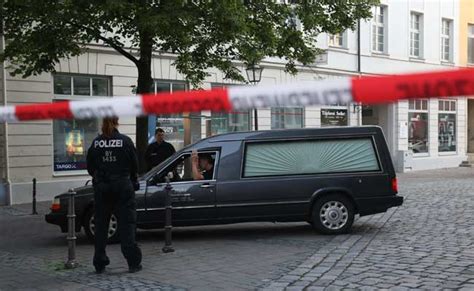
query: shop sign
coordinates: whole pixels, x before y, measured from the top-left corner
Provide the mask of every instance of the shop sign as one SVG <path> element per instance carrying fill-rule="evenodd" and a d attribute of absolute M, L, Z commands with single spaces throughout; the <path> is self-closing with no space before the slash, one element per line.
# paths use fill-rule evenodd
<path fill-rule="evenodd" d="M 80 161 L 82 162 L 55 162 L 54 165 L 54 171 L 58 172 L 62 171 L 66 171 L 83 170 L 87 169 L 87 165 L 86 162 Z"/>
<path fill-rule="evenodd" d="M 347 110 L 345 109 L 321 109 L 321 125 L 324 126 L 346 126 L 347 124 Z"/>

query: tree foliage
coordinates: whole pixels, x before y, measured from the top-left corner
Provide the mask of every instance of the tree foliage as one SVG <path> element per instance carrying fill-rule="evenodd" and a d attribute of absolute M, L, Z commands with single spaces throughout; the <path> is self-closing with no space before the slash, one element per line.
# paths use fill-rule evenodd
<path fill-rule="evenodd" d="M 9 61 L 12 74 L 20 74 L 24 77 L 53 70 L 60 59 L 75 56 L 84 52 L 88 43 L 95 42 L 103 43 L 113 48 L 136 64 L 140 71 L 148 69 L 153 51 L 171 52 L 177 55 L 176 67 L 192 85 L 199 85 L 205 78 L 207 69 L 213 67 L 223 71 L 228 79 L 244 81 L 243 77 L 236 67 L 238 63 L 250 64 L 259 62 L 266 56 L 284 58 L 288 72 L 296 73 L 296 63 L 311 64 L 319 51 L 315 47 L 316 36 L 322 32 L 337 33 L 349 28 L 353 29 L 357 19 L 370 17 L 370 6 L 377 4 L 377 0 L 322 0 L 292 1 L 300 4 L 280 4 L 273 0 L 160 0 L 8 0 L 3 3 L 1 13 L 4 24 L 4 32 L 8 41 L 5 50 L 0 57 Z M 295 22 L 301 22 L 301 27 Z"/>

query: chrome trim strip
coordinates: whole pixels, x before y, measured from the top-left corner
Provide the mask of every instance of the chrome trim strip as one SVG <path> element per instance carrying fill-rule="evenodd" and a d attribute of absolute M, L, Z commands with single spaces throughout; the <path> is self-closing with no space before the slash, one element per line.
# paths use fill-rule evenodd
<path fill-rule="evenodd" d="M 197 209 L 201 208 L 230 207 L 241 207 L 258 206 L 262 206 L 269 205 L 267 206 L 278 205 L 282 205 L 303 204 L 310 203 L 310 200 L 305 200 L 303 201 L 292 201 L 284 202 L 286 201 L 279 202 L 275 202 L 249 203 L 245 203 L 227 204 L 209 205 L 187 206 L 180 206 L 174 207 L 172 208 L 178 210 L 185 209 Z M 166 208 L 163 207 L 159 208 L 138 209 L 135 211 L 157 211 L 166 210 L 164 209 Z"/>
<path fill-rule="evenodd" d="M 180 206 L 172 207 L 173 210 L 192 209 L 207 208 L 214 208 L 217 206 L 213 205 L 200 205 L 198 206 Z M 164 212 L 165 208 L 163 207 L 159 208 L 153 208 L 143 209 L 139 209 L 135 210 L 138 212 L 149 211 L 159 211 L 163 210 Z"/>
<path fill-rule="evenodd" d="M 252 203 L 247 203 L 227 204 L 218 204 L 217 207 L 239 207 L 258 206 L 263 206 L 267 205 L 269 206 L 276 205 L 280 205 L 299 204 L 304 204 L 312 202 L 309 200 L 305 200 L 303 201 L 290 201 L 272 202 Z"/>
<path fill-rule="evenodd" d="M 212 183 L 216 183 L 216 180 L 214 179 L 212 180 L 195 180 L 187 181 L 175 182 L 171 182 L 172 185 L 180 185 L 193 183 L 197 184 Z M 166 185 L 166 183 L 161 183 L 156 185 L 152 185 L 146 186 L 149 188 L 154 187 L 158 188 L 159 187 L 165 187 Z"/>

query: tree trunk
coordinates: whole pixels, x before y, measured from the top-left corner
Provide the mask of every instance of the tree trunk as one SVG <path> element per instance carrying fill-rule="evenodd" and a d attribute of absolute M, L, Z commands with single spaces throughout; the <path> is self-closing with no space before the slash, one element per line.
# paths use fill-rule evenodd
<path fill-rule="evenodd" d="M 140 58 L 137 66 L 138 72 L 137 94 L 151 93 L 153 89 L 153 80 L 151 74 L 151 63 L 153 44 L 152 38 L 146 33 L 141 33 L 140 50 Z M 148 116 L 143 117 L 138 117 L 136 120 L 136 143 L 139 161 L 139 174 L 144 173 L 146 170 L 145 154 L 148 143 Z"/>

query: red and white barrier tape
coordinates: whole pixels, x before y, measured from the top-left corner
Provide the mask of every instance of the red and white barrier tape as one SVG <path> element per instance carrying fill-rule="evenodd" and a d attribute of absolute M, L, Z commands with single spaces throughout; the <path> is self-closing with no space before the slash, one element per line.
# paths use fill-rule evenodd
<path fill-rule="evenodd" d="M 290 106 L 295 107 L 328 104 L 343 104 L 353 102 L 360 102 L 364 104 L 372 104 L 393 102 L 400 99 L 463 96 L 474 95 L 474 69 L 458 69 L 454 70 L 380 77 L 344 78 L 333 80 L 324 80 L 311 82 L 243 87 L 233 87 L 225 89 L 202 90 L 140 95 L 129 97 L 106 98 L 82 101 L 67 101 L 48 104 L 37 104 L 0 107 L 0 122 L 6 122 L 47 119 L 82 119 L 113 116 L 138 116 L 152 114 L 164 114 L 201 111 L 202 110 L 223 111 L 242 110 L 258 108 L 281 107 Z"/>

